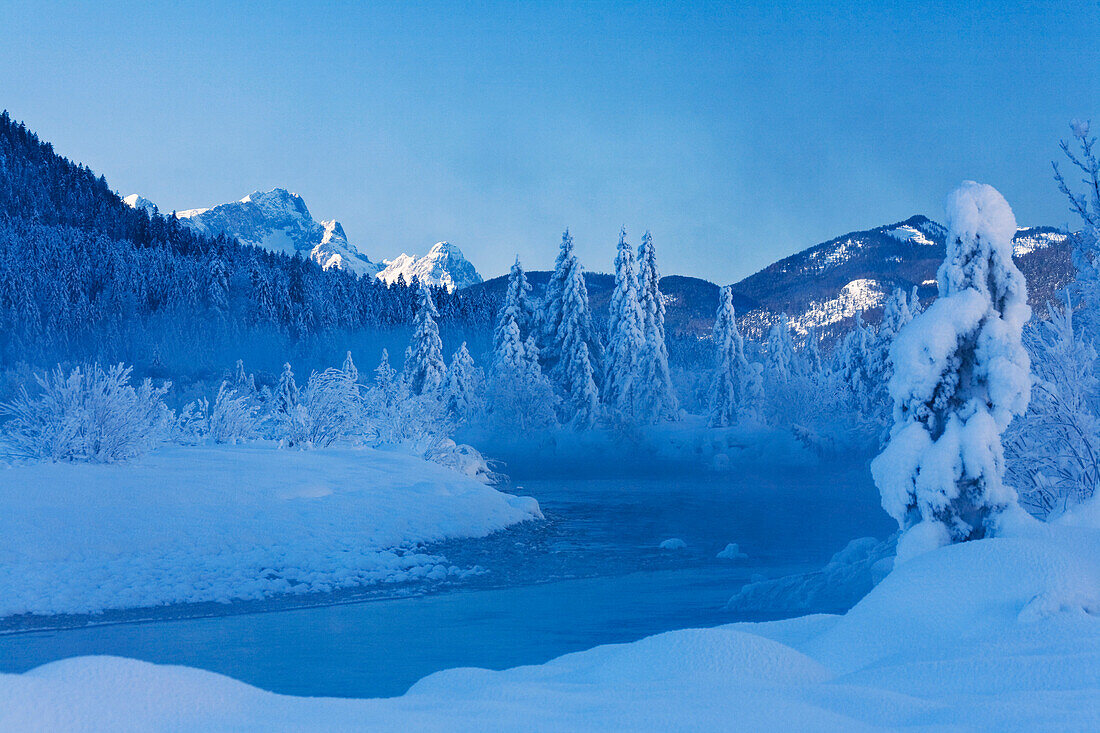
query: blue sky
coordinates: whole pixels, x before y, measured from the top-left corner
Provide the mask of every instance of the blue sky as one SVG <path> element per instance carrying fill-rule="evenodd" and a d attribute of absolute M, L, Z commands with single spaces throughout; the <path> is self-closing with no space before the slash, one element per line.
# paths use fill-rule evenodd
<path fill-rule="evenodd" d="M 404 251 L 422 254 L 438 239 L 455 241 L 486 276 L 503 273 L 517 251 L 532 270 L 551 266 L 562 227 L 571 226 L 587 269 L 609 271 L 619 225 L 626 225 L 636 244 L 643 229 L 652 229 L 664 271 L 732 282 L 781 257 L 838 234 L 924 213 L 940 218 L 946 190 L 967 177 L 998 186 L 1024 224 L 1062 224 L 1072 220 L 1050 179 L 1050 163 L 1072 117 L 1100 119 L 1100 3 L 1073 3 L 378 3 L 0 3 L 0 104 L 66 154 L 104 174 L 119 193 L 140 192 L 168 210 L 210 205 L 281 185 L 302 194 L 316 218 L 339 218 L 352 241 L 374 260 Z"/>

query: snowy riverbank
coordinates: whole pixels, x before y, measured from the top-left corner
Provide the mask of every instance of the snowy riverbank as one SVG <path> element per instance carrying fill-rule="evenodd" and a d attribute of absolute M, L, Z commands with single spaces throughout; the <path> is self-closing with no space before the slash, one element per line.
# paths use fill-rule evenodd
<path fill-rule="evenodd" d="M 417 550 L 417 544 L 452 538 L 477 537 L 541 515 L 535 499 L 506 495 L 447 468 L 404 454 L 369 449 L 279 450 L 265 443 L 242 446 L 163 448 L 130 463 L 109 465 L 45 463 L 0 469 L 0 615 L 79 613 L 180 603 L 262 598 L 272 594 L 322 592 L 371 582 L 391 582 L 467 572 Z"/>
<path fill-rule="evenodd" d="M 22 675 L 0 675 L 0 727 L 69 730 L 100 728 L 185 729 L 327 729 L 424 730 L 523 729 L 707 730 L 736 729 L 858 730 L 911 727 L 926 730 L 1095 730 L 1100 724 L 1100 535 L 1096 528 L 1100 506 L 1091 506 L 1049 527 L 1026 522 L 1003 537 L 941 548 L 902 564 L 845 616 L 810 616 L 786 621 L 671 632 L 630 644 L 603 646 L 538 665 L 501 671 L 457 669 L 428 676 L 400 698 L 365 700 L 298 698 L 275 695 L 209 672 L 108 657 L 83 657 L 52 663 Z"/>

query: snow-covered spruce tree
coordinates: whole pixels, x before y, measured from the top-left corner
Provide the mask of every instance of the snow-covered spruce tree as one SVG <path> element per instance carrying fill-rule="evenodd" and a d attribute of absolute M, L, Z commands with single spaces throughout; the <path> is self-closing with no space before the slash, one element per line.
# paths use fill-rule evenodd
<path fill-rule="evenodd" d="M 560 356 L 560 345 L 558 335 L 563 315 L 563 306 L 562 299 L 565 283 L 571 269 L 576 261 L 573 239 L 567 228 L 562 236 L 559 252 L 556 259 L 554 269 L 548 281 L 539 315 L 541 335 L 541 360 L 548 369 L 553 368 Z"/>
<path fill-rule="evenodd" d="M 1093 496 L 1100 482 L 1100 379 L 1096 373 L 1097 352 L 1092 342 L 1086 339 L 1075 324 L 1075 310 L 1067 295 L 1067 304 L 1062 307 L 1050 306 L 1048 320 L 1030 323 L 1025 332 L 1025 342 L 1031 356 L 1034 374 L 1031 400 L 1024 416 L 1014 421 L 1006 434 L 1008 477 L 1020 493 L 1020 502 L 1032 514 L 1045 518 Z"/>
<path fill-rule="evenodd" d="M 744 353 L 744 342 L 736 324 L 732 285 L 721 289 L 713 337 L 717 350 L 717 363 L 712 384 L 712 392 L 708 422 L 711 427 L 725 427 L 737 423 L 744 414 L 754 408 L 756 373 L 751 367 Z"/>
<path fill-rule="evenodd" d="M 787 383 L 796 372 L 797 368 L 797 357 L 787 314 L 782 312 L 777 323 L 773 324 L 769 330 L 765 346 L 765 374 L 771 379 L 779 383 Z"/>
<path fill-rule="evenodd" d="M 346 352 L 346 356 L 341 369 L 348 375 L 352 382 L 358 382 L 359 378 L 359 372 L 353 360 L 351 351 L 350 350 Z"/>
<path fill-rule="evenodd" d="M 559 383 L 565 396 L 563 407 L 566 411 L 565 420 L 578 430 L 590 428 L 596 423 L 599 412 L 599 396 L 587 338 L 591 328 L 589 304 L 583 269 L 579 262 L 573 257 L 561 296 L 562 318 L 558 329 L 556 341 L 559 345 L 559 357 L 556 369 Z"/>
<path fill-rule="evenodd" d="M 446 373 L 446 369 L 442 354 L 442 344 L 435 318 L 439 317 L 427 286 L 419 288 L 419 304 L 414 322 L 414 331 L 404 366 L 403 377 L 411 393 L 417 395 L 435 392 L 443 383 Z"/>
<path fill-rule="evenodd" d="M 642 310 L 645 346 L 638 360 L 636 375 L 638 399 L 637 418 L 644 422 L 655 422 L 661 419 L 675 419 L 678 411 L 678 403 L 672 383 L 668 360 L 668 353 L 665 337 L 665 308 L 659 287 L 660 273 L 657 265 L 656 254 L 651 235 L 648 230 L 643 236 L 638 255 L 639 263 L 638 285 L 640 306 Z"/>
<path fill-rule="evenodd" d="M 244 367 L 243 360 L 238 359 L 236 363 L 233 378 L 229 388 L 237 393 L 237 395 L 243 397 L 248 400 L 253 400 L 257 394 L 254 375 L 247 373 Z"/>
<path fill-rule="evenodd" d="M 542 374 L 539 362 L 539 353 L 532 334 L 525 342 L 520 339 L 519 329 L 513 317 L 507 315 L 502 325 L 501 340 L 495 353 L 487 391 L 486 408 L 488 418 L 491 423 L 505 427 L 517 427 L 523 430 L 534 428 L 547 428 L 557 423 L 556 412 L 558 400 L 548 379 Z"/>
<path fill-rule="evenodd" d="M 882 422 L 883 425 L 889 425 L 892 413 L 892 403 L 888 388 L 889 382 L 893 375 L 893 367 L 890 357 L 890 349 L 899 332 L 913 319 L 909 298 L 904 290 L 896 288 L 884 305 L 883 315 L 874 338 L 868 344 L 871 350 L 868 373 L 869 383 L 866 385 L 870 402 L 866 406 L 869 415 Z"/>
<path fill-rule="evenodd" d="M 482 376 L 467 348 L 466 342 L 463 342 L 458 350 L 453 354 L 443 389 L 444 403 L 451 418 L 461 423 L 467 422 L 478 408 L 480 401 L 479 397 L 482 380 Z"/>
<path fill-rule="evenodd" d="M 1003 481 L 1005 465 L 1001 437 L 1012 419 L 1026 411 L 1030 393 L 1030 363 L 1021 339 L 1023 326 L 1030 316 L 1024 278 L 1012 260 L 1012 239 L 1017 229 L 1014 215 L 1004 198 L 989 185 L 966 182 L 947 197 L 947 256 L 938 273 L 939 298 L 900 332 L 890 352 L 895 371 L 889 387 L 894 401 L 894 423 L 887 446 L 871 465 L 885 510 L 896 519 L 904 533 L 897 547 L 900 561 L 949 543 L 982 538 L 994 532 L 1000 515 L 1017 505 L 1016 492 Z"/>
<path fill-rule="evenodd" d="M 626 240 L 625 228 L 620 231 L 615 267 L 615 286 L 609 306 L 608 344 L 605 355 L 605 369 L 603 395 L 604 401 L 626 419 L 632 419 L 637 409 L 638 392 L 636 382 L 639 369 L 639 359 L 645 349 L 646 343 L 642 311 L 638 296 L 638 282 L 633 249 Z"/>
<path fill-rule="evenodd" d="M 507 291 L 494 332 L 494 351 L 500 351 L 502 341 L 505 337 L 503 330 L 509 315 L 518 327 L 521 340 L 525 340 L 528 336 L 532 334 L 535 323 L 535 309 L 529 294 L 531 289 L 520 261 L 518 255 L 510 271 Z"/>
<path fill-rule="evenodd" d="M 382 393 L 385 398 L 386 402 L 392 402 L 396 393 L 397 373 L 395 369 L 391 366 L 387 350 L 383 347 L 381 358 L 379 364 L 374 371 L 374 377 L 375 387 Z"/>
<path fill-rule="evenodd" d="M 299 393 L 291 366 L 288 361 L 284 366 L 275 391 L 272 409 L 275 414 L 289 414 L 299 403 Z"/>
<path fill-rule="evenodd" d="M 595 377 L 597 384 L 600 380 L 599 366 L 601 362 L 602 348 L 592 322 L 587 292 L 583 278 L 583 271 L 575 254 L 571 234 L 566 230 L 563 235 L 561 248 L 548 284 L 546 294 L 540 314 L 542 340 L 540 356 L 543 370 L 560 388 L 569 393 L 565 383 L 567 377 L 562 366 L 564 347 L 564 338 L 567 333 L 572 337 L 579 335 L 587 345 L 590 363 L 596 371 Z M 581 271 L 581 290 L 574 290 L 574 296 L 571 301 L 566 301 L 566 291 L 574 274 Z"/>
<path fill-rule="evenodd" d="M 808 375 L 812 376 L 823 372 L 825 367 L 820 348 L 820 338 L 817 331 L 816 326 L 811 326 L 807 333 L 804 346 L 804 357 L 805 367 Z"/>
<path fill-rule="evenodd" d="M 864 322 L 861 313 L 857 313 L 855 326 L 844 338 L 836 351 L 837 373 L 846 385 L 853 406 L 864 415 L 879 414 L 877 406 L 880 398 L 880 375 L 877 370 L 878 338 L 873 329 Z"/>

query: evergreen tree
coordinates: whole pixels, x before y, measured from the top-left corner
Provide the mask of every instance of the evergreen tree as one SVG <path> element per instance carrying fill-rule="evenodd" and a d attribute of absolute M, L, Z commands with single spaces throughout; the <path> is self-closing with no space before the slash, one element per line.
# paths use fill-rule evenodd
<path fill-rule="evenodd" d="M 598 416 L 599 398 L 595 378 L 595 374 L 586 337 L 590 323 L 590 313 L 583 269 L 574 257 L 561 295 L 562 309 L 562 319 L 559 325 L 557 341 L 560 345 L 560 356 L 557 366 L 558 380 L 566 396 L 565 406 L 568 412 L 568 420 L 577 429 L 584 429 L 594 425 Z"/>
<path fill-rule="evenodd" d="M 542 373 L 539 363 L 539 353 L 532 334 L 525 342 L 520 339 L 519 329 L 512 315 L 507 313 L 501 326 L 501 341 L 494 355 L 487 404 L 490 420 L 501 425 L 518 427 L 522 429 L 548 427 L 556 423 L 555 411 L 558 402 L 549 381 Z"/>
<path fill-rule="evenodd" d="M 359 378 L 358 370 L 353 360 L 351 351 L 348 350 L 342 366 L 342 371 L 348 375 L 352 382 L 358 383 Z"/>
<path fill-rule="evenodd" d="M 274 412 L 282 414 L 292 413 L 299 403 L 299 391 L 295 381 L 293 372 L 289 363 L 285 363 L 275 393 Z"/>
<path fill-rule="evenodd" d="M 518 255 L 510 271 L 508 286 L 504 302 L 498 317 L 498 321 L 494 333 L 494 351 L 500 351 L 502 340 L 506 337 L 503 332 L 507 318 L 511 317 L 518 327 L 521 340 L 525 340 L 533 331 L 535 316 L 535 310 L 529 295 L 531 289 L 520 261 Z"/>
<path fill-rule="evenodd" d="M 403 374 L 405 382 L 413 396 L 433 392 L 441 386 L 445 377 L 446 369 L 442 354 L 442 344 L 435 318 L 439 316 L 428 287 L 420 287 L 420 301 L 414 322 L 414 333 L 406 355 Z"/>
<path fill-rule="evenodd" d="M 847 387 L 855 405 L 862 414 L 867 415 L 877 414 L 876 407 L 880 388 L 879 373 L 876 367 L 877 339 L 875 334 L 865 323 L 862 318 L 862 313 L 857 313 L 855 327 L 845 337 L 837 351 L 837 372 Z"/>
<path fill-rule="evenodd" d="M 717 348 L 717 366 L 714 374 L 708 424 L 713 427 L 725 427 L 736 423 L 753 406 L 755 374 L 745 355 L 743 339 L 738 329 L 735 316 L 732 286 L 725 286 L 720 293 L 720 301 L 714 328 L 714 342 Z"/>
<path fill-rule="evenodd" d="M 396 396 L 398 379 L 396 370 L 391 366 L 387 350 L 383 348 L 380 362 L 374 371 L 374 381 L 377 389 L 386 404 L 392 404 Z"/>
<path fill-rule="evenodd" d="M 615 262 L 615 288 L 612 294 L 609 309 L 608 345 L 606 355 L 603 399 L 625 417 L 633 417 L 636 410 L 637 392 L 635 381 L 639 368 L 638 361 L 646 346 L 642 311 L 638 297 L 638 283 L 633 250 L 626 240 L 625 228 L 620 231 L 617 256 Z"/>
<path fill-rule="evenodd" d="M 639 359 L 637 371 L 638 415 L 644 422 L 655 422 L 662 418 L 674 418 L 678 410 L 678 404 L 672 383 L 665 337 L 665 308 L 659 286 L 660 276 L 651 235 L 647 230 L 643 237 L 638 255 L 639 263 L 638 286 L 645 346 Z"/>
<path fill-rule="evenodd" d="M 824 365 L 819 346 L 820 342 L 816 326 L 811 326 L 807 334 L 804 350 L 804 360 L 809 376 L 820 375 L 824 369 Z"/>
<path fill-rule="evenodd" d="M 1003 481 L 1004 460 L 1001 436 L 1013 417 L 1024 413 L 1028 404 L 1031 380 L 1029 357 L 1021 342 L 1022 328 L 1030 316 L 1024 278 L 1012 260 L 1012 241 L 1017 229 L 1014 215 L 1004 198 L 990 186 L 967 181 L 948 197 L 947 257 L 938 272 L 939 298 L 901 331 L 890 352 L 896 369 L 889 388 L 895 402 L 894 423 L 887 446 L 872 464 L 872 473 L 882 495 L 883 507 L 897 520 L 904 533 L 898 545 L 898 561 L 948 543 L 981 538 L 995 532 L 999 515 L 1016 505 L 1016 492 Z"/>
<path fill-rule="evenodd" d="M 452 357 L 444 386 L 444 400 L 448 414 L 460 422 L 468 421 L 477 408 L 481 377 L 464 341 Z"/>
<path fill-rule="evenodd" d="M 558 333 L 562 319 L 562 298 L 565 283 L 570 269 L 576 260 L 573 239 L 567 228 L 562 236 L 559 252 L 556 259 L 554 269 L 550 276 L 546 289 L 540 314 L 543 349 L 543 362 L 549 365 L 556 363 L 560 353 L 560 344 L 558 340 Z"/>
<path fill-rule="evenodd" d="M 796 373 L 798 368 L 797 359 L 787 313 L 782 313 L 777 323 L 773 324 L 769 330 L 766 342 L 766 369 L 769 376 L 780 383 L 787 383 Z"/>

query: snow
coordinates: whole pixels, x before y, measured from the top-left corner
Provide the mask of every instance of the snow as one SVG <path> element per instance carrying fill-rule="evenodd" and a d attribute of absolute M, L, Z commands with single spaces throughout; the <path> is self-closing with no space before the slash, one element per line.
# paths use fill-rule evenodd
<path fill-rule="evenodd" d="M 725 559 L 732 560 L 745 559 L 749 556 L 740 550 L 738 543 L 728 543 L 725 548 L 715 556 L 719 559 Z"/>
<path fill-rule="evenodd" d="M 886 299 L 885 290 L 879 282 L 870 278 L 860 278 L 851 281 L 842 288 L 835 298 L 824 301 L 812 301 L 798 317 L 791 319 L 791 328 L 801 335 L 806 335 L 812 327 L 824 327 L 853 317 L 860 312 L 882 306 Z"/>
<path fill-rule="evenodd" d="M 423 258 L 403 253 L 392 260 L 384 260 L 385 268 L 377 273 L 377 278 L 389 284 L 394 284 L 402 276 L 407 284 L 415 277 L 421 282 L 437 287 L 446 287 L 450 292 L 482 282 L 482 278 L 456 245 L 443 241 L 435 244 Z"/>
<path fill-rule="evenodd" d="M 688 546 L 685 541 L 679 538 L 670 538 L 661 542 L 658 547 L 665 550 L 679 550 L 684 549 Z"/>
<path fill-rule="evenodd" d="M 928 238 L 923 231 L 915 227 L 908 225 L 903 225 L 895 228 L 886 230 L 886 234 L 900 241 L 925 246 L 935 246 L 936 242 Z"/>
<path fill-rule="evenodd" d="M 1069 239 L 1069 235 L 1063 232 L 1036 229 L 1020 228 L 1013 239 L 1013 256 L 1017 258 L 1035 251 L 1063 244 Z"/>
<path fill-rule="evenodd" d="M 0 615 L 79 613 L 180 603 L 264 598 L 272 594 L 322 592 L 366 583 L 393 582 L 463 572 L 417 548 L 418 544 L 450 538 L 483 536 L 509 525 L 542 516 L 534 499 L 503 494 L 455 471 L 405 454 L 362 448 L 297 451 L 256 445 L 163 448 L 128 464 L 39 463 L 0 469 Z"/>
<path fill-rule="evenodd" d="M 314 220 L 301 196 L 281 187 L 264 192 L 257 191 L 237 201 L 206 208 L 198 208 L 175 212 L 178 218 L 192 228 L 208 234 L 225 234 L 236 238 L 243 244 L 291 255 L 302 252 L 327 270 L 334 267 L 347 270 L 359 276 L 376 274 L 380 268 L 348 241 L 341 224 L 334 220 L 319 222 Z"/>
<path fill-rule="evenodd" d="M 602 646 L 537 665 L 504 670 L 452 669 L 424 678 L 401 697 L 382 699 L 299 698 L 272 694 L 211 672 L 110 657 L 81 657 L 48 664 L 21 675 L 0 675 L 0 728 L 16 730 L 167 729 L 456 730 L 806 730 L 839 731 L 913 728 L 924 730 L 1094 730 L 1100 727 L 1100 609 L 1100 532 L 1094 527 L 1019 521 L 1006 536 L 943 547 L 900 565 L 845 616 L 817 615 L 781 621 L 673 631 L 631 643 Z"/>

